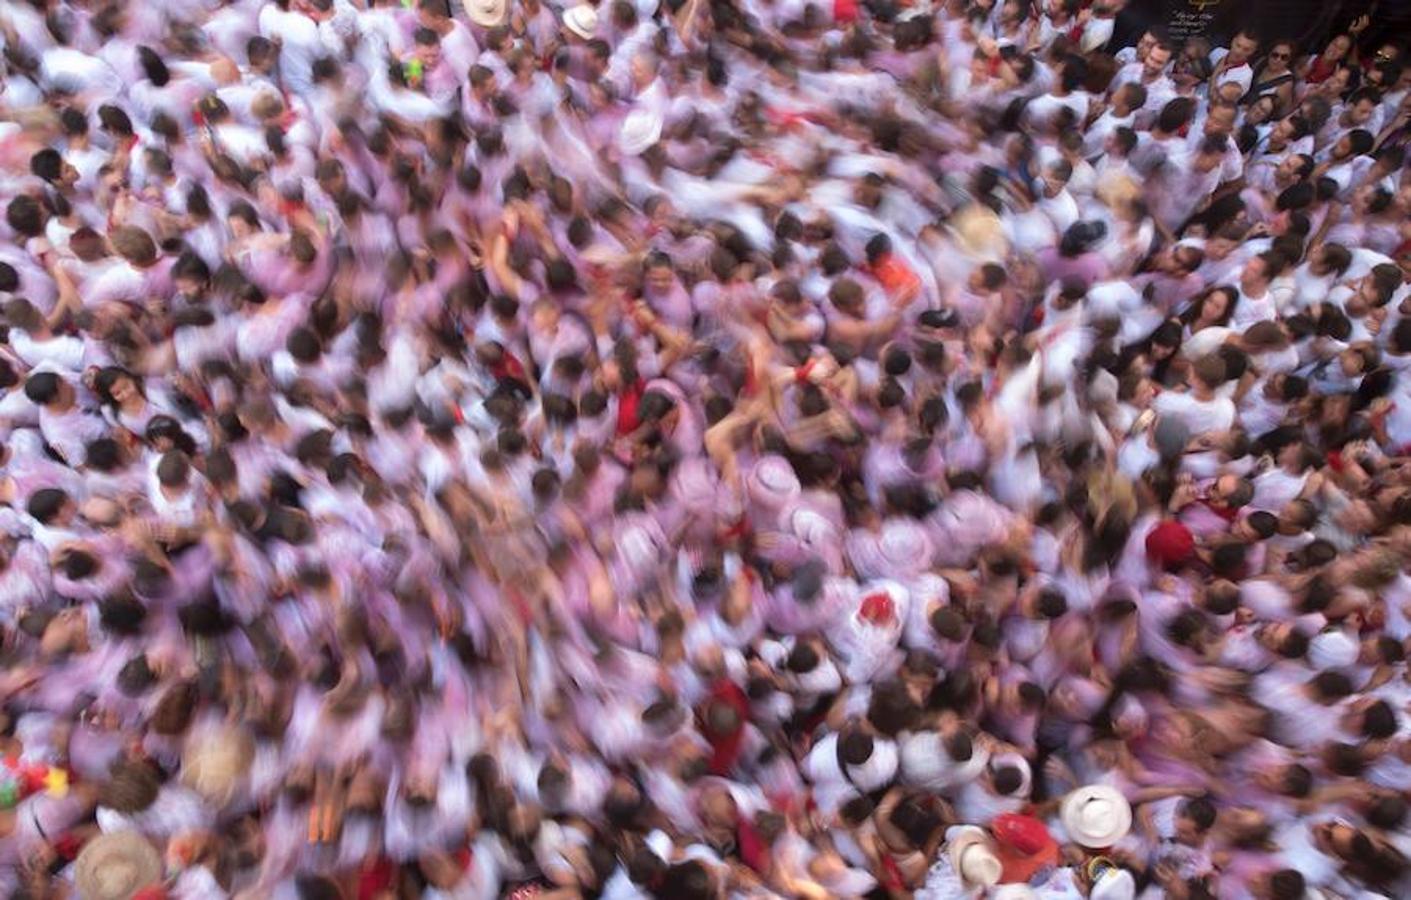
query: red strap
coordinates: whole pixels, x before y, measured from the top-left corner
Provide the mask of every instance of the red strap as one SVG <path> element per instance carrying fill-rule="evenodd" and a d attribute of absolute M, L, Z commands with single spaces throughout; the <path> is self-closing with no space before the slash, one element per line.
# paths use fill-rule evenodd
<path fill-rule="evenodd" d="M 890 853 L 882 855 L 882 864 L 884 872 L 882 880 L 883 886 L 890 891 L 905 891 L 905 880 L 901 871 Z"/>

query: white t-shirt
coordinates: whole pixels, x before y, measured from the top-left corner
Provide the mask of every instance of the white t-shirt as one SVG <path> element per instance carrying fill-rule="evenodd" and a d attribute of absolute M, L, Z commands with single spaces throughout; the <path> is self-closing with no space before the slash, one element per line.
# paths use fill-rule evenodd
<path fill-rule="evenodd" d="M 1210 432 L 1228 430 L 1235 420 L 1235 405 L 1229 398 L 1217 396 L 1208 401 L 1201 401 L 1190 393 L 1164 392 L 1153 401 L 1153 407 L 1159 415 L 1178 418 L 1184 422 L 1193 436 Z"/>

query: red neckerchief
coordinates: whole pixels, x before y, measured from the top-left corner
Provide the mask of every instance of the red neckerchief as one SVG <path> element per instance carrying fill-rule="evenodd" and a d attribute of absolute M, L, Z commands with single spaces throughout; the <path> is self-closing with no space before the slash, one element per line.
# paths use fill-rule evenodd
<path fill-rule="evenodd" d="M 390 859 L 380 856 L 374 860 L 363 865 L 358 875 L 357 894 L 358 900 L 372 900 L 392 887 L 396 871 Z"/>
<path fill-rule="evenodd" d="M 881 860 L 884 871 L 882 881 L 883 886 L 890 891 L 901 892 L 905 890 L 906 886 L 904 876 L 891 854 L 888 852 L 881 855 Z"/>
<path fill-rule="evenodd" d="M 752 361 L 748 363 L 745 375 L 745 381 L 742 392 L 744 397 L 752 397 L 756 395 L 760 389 L 761 383 L 755 364 Z"/>
<path fill-rule="evenodd" d="M 740 858 L 750 869 L 762 875 L 766 873 L 768 866 L 768 848 L 750 820 L 744 816 L 740 816 L 737 821 L 736 832 L 736 842 Z"/>
<path fill-rule="evenodd" d="M 1212 503 L 1208 500 L 1202 502 L 1209 510 L 1228 522 L 1233 523 L 1238 515 L 1238 509 Z"/>
<path fill-rule="evenodd" d="M 777 156 L 770 152 L 761 148 L 755 147 L 747 150 L 746 153 L 749 157 L 770 167 L 775 169 L 780 168 L 781 160 Z"/>
<path fill-rule="evenodd" d="M 731 771 L 740 754 L 745 732 L 744 723 L 749 719 L 749 706 L 748 699 L 740 687 L 727 679 L 722 678 L 716 684 L 701 707 L 702 711 L 713 702 L 723 702 L 734 708 L 740 719 L 741 724 L 732 734 L 719 735 L 703 732 L 712 749 L 708 770 L 714 775 L 725 776 Z"/>
<path fill-rule="evenodd" d="M 619 437 L 625 436 L 635 430 L 638 425 L 638 408 L 641 398 L 645 391 L 645 382 L 639 378 L 634 383 L 619 390 L 618 395 L 617 426 L 616 430 Z"/>
<path fill-rule="evenodd" d="M 1068 38 L 1075 44 L 1079 43 L 1085 30 L 1086 24 L 1078 14 L 1078 10 L 1074 10 L 1074 21 L 1071 27 L 1067 31 Z"/>
<path fill-rule="evenodd" d="M 750 526 L 746 517 L 742 516 L 733 524 L 727 528 L 720 531 L 719 538 L 723 544 L 735 539 L 741 539 L 747 536 L 750 532 Z M 747 577 L 752 577 L 752 570 L 746 568 L 745 573 Z"/>
<path fill-rule="evenodd" d="M 500 361 L 489 367 L 491 373 L 497 380 L 506 378 L 520 382 L 528 386 L 526 371 L 522 363 L 506 349 L 502 353 Z"/>

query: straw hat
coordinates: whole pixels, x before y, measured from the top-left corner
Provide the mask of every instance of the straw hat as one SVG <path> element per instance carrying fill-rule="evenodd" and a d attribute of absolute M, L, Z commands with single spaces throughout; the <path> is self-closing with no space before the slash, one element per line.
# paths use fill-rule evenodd
<path fill-rule="evenodd" d="M 244 729 L 231 727 L 214 729 L 192 736 L 185 749 L 180 772 L 181 782 L 215 804 L 223 805 L 229 802 L 249 770 L 254 754 L 253 740 Z"/>
<path fill-rule="evenodd" d="M 949 836 L 949 854 L 952 867 L 968 885 L 986 887 L 995 885 L 999 882 L 1002 871 L 1002 864 L 995 854 L 990 837 L 979 827 L 967 825 L 951 829 Z"/>
<path fill-rule="evenodd" d="M 590 40 L 595 37 L 598 24 L 597 12 L 593 7 L 585 3 L 571 8 L 563 14 L 563 24 L 573 34 L 585 40 Z"/>
<path fill-rule="evenodd" d="M 484 28 L 492 28 L 503 24 L 507 17 L 507 5 L 506 0 L 463 0 L 463 5 L 467 15 L 473 23 Z"/>
<path fill-rule="evenodd" d="M 162 861 L 157 849 L 136 831 L 121 831 L 98 836 L 86 844 L 77 857 L 75 881 L 77 892 L 81 900 L 130 900 L 140 890 L 160 881 L 162 877 Z"/>
<path fill-rule="evenodd" d="M 955 246 L 965 254 L 978 260 L 998 262 L 1004 259 L 1008 251 L 1008 243 L 1001 220 L 993 211 L 978 204 L 972 204 L 954 215 L 949 223 Z"/>
<path fill-rule="evenodd" d="M 1116 789 L 1106 785 L 1089 785 L 1075 790 L 1065 797 L 1061 805 L 1060 816 L 1064 828 L 1073 842 L 1085 847 L 1097 849 L 1113 846 L 1129 832 L 1132 824 L 1132 812 L 1128 800 Z"/>

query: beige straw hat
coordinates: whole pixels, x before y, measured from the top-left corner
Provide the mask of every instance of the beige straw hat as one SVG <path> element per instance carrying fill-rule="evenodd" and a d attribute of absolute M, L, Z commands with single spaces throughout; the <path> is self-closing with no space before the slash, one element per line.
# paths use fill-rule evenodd
<path fill-rule="evenodd" d="M 75 882 L 78 895 L 82 900 L 127 900 L 140 890 L 162 880 L 162 863 L 158 850 L 137 831 L 121 831 L 98 836 L 84 846 L 77 857 Z"/>
<path fill-rule="evenodd" d="M 230 801 L 249 770 L 254 753 L 253 739 L 244 729 L 233 727 L 222 727 L 208 730 L 192 736 L 185 747 L 180 773 L 181 782 L 214 804 L 224 805 Z"/>

